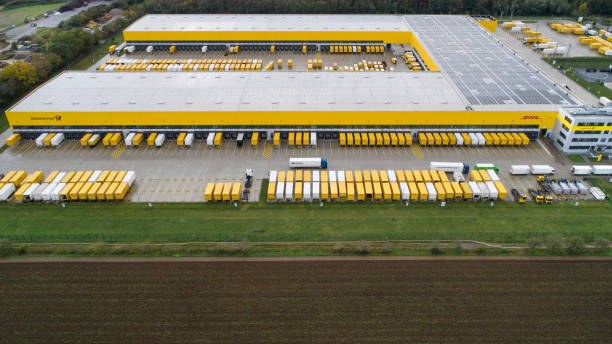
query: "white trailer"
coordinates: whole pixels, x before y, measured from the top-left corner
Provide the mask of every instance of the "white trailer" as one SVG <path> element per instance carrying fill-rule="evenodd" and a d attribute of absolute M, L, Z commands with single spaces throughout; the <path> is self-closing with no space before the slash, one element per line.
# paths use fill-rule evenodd
<path fill-rule="evenodd" d="M 341 170 L 340 170 L 338 171 L 337 172 L 337 178 L 338 182 L 346 182 L 345 171 Z"/>
<path fill-rule="evenodd" d="M 485 201 L 489 199 L 490 195 L 489 189 L 488 188 L 484 182 L 477 182 L 478 189 L 480 190 L 481 200 Z"/>
<path fill-rule="evenodd" d="M 102 172 L 101 170 L 95 170 L 92 174 L 88 180 L 88 182 L 96 182 L 98 178 Z"/>
<path fill-rule="evenodd" d="M 128 171 L 122 180 L 122 184 L 124 182 L 128 183 L 128 186 L 131 188 L 135 180 L 135 171 Z"/>
<path fill-rule="evenodd" d="M 405 182 L 400 182 L 399 186 L 400 186 L 401 201 L 409 201 L 410 199 L 410 190 L 407 183 Z"/>
<path fill-rule="evenodd" d="M 126 146 L 131 147 L 129 146 L 133 146 L 132 141 L 134 137 L 137 134 L 134 132 L 130 132 L 126 137 L 124 141 L 125 141 Z"/>
<path fill-rule="evenodd" d="M 511 165 L 510 173 L 513 175 L 527 175 L 530 173 L 530 169 L 529 165 Z"/>
<path fill-rule="evenodd" d="M 52 195 L 52 200 L 55 201 L 59 201 L 60 199 L 60 194 L 63 189 L 66 185 L 66 183 L 58 183 L 55 189 L 53 190 Z"/>
<path fill-rule="evenodd" d="M 207 47 L 208 46 L 202 46 L 201 50 L 202 54 L 206 54 L 207 50 L 208 50 Z"/>
<path fill-rule="evenodd" d="M 566 195 L 569 194 L 570 194 L 570 189 L 566 182 L 559 182 L 559 186 L 560 186 L 562 190 L 562 194 Z"/>
<path fill-rule="evenodd" d="M 491 200 L 495 200 L 497 199 L 499 194 L 497 189 L 492 181 L 486 181 L 485 184 L 488 190 L 489 196 L 489 197 Z"/>
<path fill-rule="evenodd" d="M 593 175 L 611 175 L 612 173 L 612 165 L 593 165 L 592 170 Z"/>
<path fill-rule="evenodd" d="M 26 190 L 23 194 L 23 200 L 24 202 L 33 200 L 33 193 L 34 193 L 36 189 L 40 187 L 40 183 L 32 183 Z"/>
<path fill-rule="evenodd" d="M 310 145 L 313 146 L 317 146 L 317 136 L 315 132 L 311 132 L 310 135 Z"/>
<path fill-rule="evenodd" d="M 476 182 L 469 181 L 468 184 L 468 185 L 472 192 L 472 199 L 476 200 L 480 200 L 482 195 L 481 194 L 480 188 L 478 186 Z"/>
<path fill-rule="evenodd" d="M 395 171 L 395 170 L 390 169 L 386 171 L 388 172 L 387 173 L 389 181 L 390 182 L 392 183 L 397 182 L 397 177 Z"/>
<path fill-rule="evenodd" d="M 586 187 L 581 181 L 576 180 L 576 182 L 575 182 L 578 189 L 578 192 L 581 194 L 587 194 L 588 189 Z"/>
<path fill-rule="evenodd" d="M 569 186 L 570 194 L 574 195 L 578 194 L 578 188 L 574 182 L 567 182 L 568 188 Z"/>
<path fill-rule="evenodd" d="M 0 201 L 8 201 L 11 196 L 15 191 L 15 187 L 13 183 L 6 183 L 0 190 Z"/>
<path fill-rule="evenodd" d="M 54 183 L 43 183 L 39 185 L 39 186 L 33 193 L 31 198 L 35 201 L 40 201 L 44 200 L 44 194 L 49 188 L 49 193 L 53 189 L 50 189 L 53 184 Z"/>
<path fill-rule="evenodd" d="M 63 133 L 56 133 L 50 141 L 52 147 L 57 147 L 64 141 L 65 137 Z"/>
<path fill-rule="evenodd" d="M 88 145 L 91 146 L 95 144 L 93 143 L 99 142 L 100 136 L 99 134 L 95 134 L 91 136 L 88 141 Z"/>
<path fill-rule="evenodd" d="M 214 140 L 215 134 L 216 133 L 212 132 L 210 133 L 209 133 L 206 140 L 207 144 L 207 146 L 214 146 Z"/>
<path fill-rule="evenodd" d="M 303 185 L 303 200 L 307 202 L 311 201 L 312 200 L 311 187 L 311 183 L 309 182 L 304 182 Z"/>
<path fill-rule="evenodd" d="M 608 106 L 612 105 L 612 101 L 608 98 L 604 96 L 603 96 L 599 98 L 599 100 L 600 104 L 604 106 Z"/>
<path fill-rule="evenodd" d="M 293 199 L 293 187 L 294 183 L 292 182 L 287 182 L 285 185 L 285 200 L 290 201 L 294 200 Z"/>
<path fill-rule="evenodd" d="M 316 183 L 320 182 L 320 172 L 317 170 L 316 170 L 312 172 L 312 178 L 313 182 L 318 182 Z"/>
<path fill-rule="evenodd" d="M 500 179 L 495 170 L 491 169 L 487 169 L 486 171 L 489 176 L 493 182 L 496 181 L 500 181 Z"/>
<path fill-rule="evenodd" d="M 57 183 L 61 182 L 62 179 L 66 176 L 67 172 L 59 172 L 57 176 L 53 179 L 52 183 Z"/>
<path fill-rule="evenodd" d="M 433 183 L 429 182 L 425 183 L 428 194 L 428 201 L 431 202 L 435 202 L 437 199 L 437 193 Z"/>
<path fill-rule="evenodd" d="M 192 133 L 187 133 L 186 137 L 185 135 L 184 145 L 190 147 L 192 146 L 194 139 L 194 134 Z"/>
<path fill-rule="evenodd" d="M 462 145 L 464 144 L 464 140 L 462 135 L 459 133 L 454 133 L 454 135 L 456 139 L 456 144 L 458 145 Z"/>
<path fill-rule="evenodd" d="M 312 200 L 320 200 L 320 183 L 317 181 L 313 181 L 312 186 Z"/>
<path fill-rule="evenodd" d="M 165 134 L 161 134 L 161 133 L 157 135 L 155 139 L 155 146 L 157 147 L 161 147 L 165 142 L 166 137 Z"/>
<path fill-rule="evenodd" d="M 475 146 L 479 145 L 479 141 L 478 136 L 474 133 L 468 133 L 468 134 L 470 137 L 470 145 Z"/>
<path fill-rule="evenodd" d="M 289 168 L 318 168 L 327 169 L 327 160 L 319 157 L 315 157 L 311 158 L 289 158 Z"/>
<path fill-rule="evenodd" d="M 269 173 L 269 181 L 270 183 L 275 182 L 277 181 L 277 177 L 278 173 L 276 170 L 271 170 Z"/>
<path fill-rule="evenodd" d="M 531 165 L 531 169 L 530 170 L 531 174 L 536 175 L 550 175 L 555 173 L 556 172 L 555 168 L 549 165 Z"/>
<path fill-rule="evenodd" d="M 585 165 L 586 166 L 578 165 L 573 165 L 571 168 L 571 173 L 575 175 L 589 175 L 591 174 L 593 169 L 591 166 Z"/>
<path fill-rule="evenodd" d="M 469 169 L 469 165 L 464 163 L 458 162 L 437 162 L 433 161 L 431 162 L 430 163 L 430 169 L 434 170 L 438 170 L 446 172 L 453 172 L 468 173 L 465 171 Z"/>
<path fill-rule="evenodd" d="M 481 145 L 485 145 L 486 141 L 486 140 L 482 133 L 476 133 L 476 135 L 478 139 L 478 145 L 483 146 Z"/>
<path fill-rule="evenodd" d="M 35 195 L 35 200 L 38 201 L 49 201 L 53 200 L 53 192 L 59 183 L 51 183 L 47 185 L 47 186 L 43 191 L 40 199 L 38 199 L 37 195 Z"/>
<path fill-rule="evenodd" d="M 276 185 L 276 193 L 275 197 L 277 201 L 284 200 L 285 190 L 285 183 L 283 182 L 278 182 Z"/>
<path fill-rule="evenodd" d="M 600 201 L 601 201 L 605 200 L 606 196 L 605 194 L 600 188 L 596 187 L 592 187 L 591 186 L 590 191 L 594 198 Z"/>
<path fill-rule="evenodd" d="M 35 143 L 37 147 L 42 147 L 44 146 L 44 142 L 43 142 L 47 135 L 49 135 L 49 133 L 42 133 L 35 139 Z"/>
<path fill-rule="evenodd" d="M 465 178 L 461 172 L 459 172 L 455 171 L 454 173 L 453 171 L 453 180 L 456 182 L 465 182 Z"/>
<path fill-rule="evenodd" d="M 336 171 L 329 171 L 328 174 L 328 178 L 330 183 L 333 182 L 337 182 L 337 180 Z"/>

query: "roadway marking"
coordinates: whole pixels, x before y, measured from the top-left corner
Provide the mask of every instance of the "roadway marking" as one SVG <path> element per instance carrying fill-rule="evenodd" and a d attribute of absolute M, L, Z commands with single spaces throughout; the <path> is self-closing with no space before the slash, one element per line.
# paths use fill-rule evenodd
<path fill-rule="evenodd" d="M 273 145 L 269 145 L 266 141 L 264 144 L 264 147 L 262 153 L 262 157 L 266 160 L 270 159 L 272 157 L 273 149 Z"/>
<path fill-rule="evenodd" d="M 553 156 L 549 150 L 543 145 L 539 139 L 537 141 L 539 144 L 546 152 L 549 156 L 553 157 Z"/>
<path fill-rule="evenodd" d="M 424 157 L 423 151 L 422 150 L 419 145 L 411 145 L 410 147 L 413 154 L 417 159 L 421 159 L 421 161 Z"/>
<path fill-rule="evenodd" d="M 120 144 L 111 154 L 111 160 L 117 160 L 124 152 L 126 147 L 124 144 Z"/>

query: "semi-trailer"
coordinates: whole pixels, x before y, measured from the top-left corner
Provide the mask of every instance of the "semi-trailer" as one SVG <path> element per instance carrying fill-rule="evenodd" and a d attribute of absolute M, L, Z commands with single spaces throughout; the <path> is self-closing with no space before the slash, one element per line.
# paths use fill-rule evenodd
<path fill-rule="evenodd" d="M 591 166 L 585 165 L 587 166 L 577 165 L 573 165 L 571 168 L 571 173 L 575 175 L 588 175 L 592 173 L 593 168 Z"/>
<path fill-rule="evenodd" d="M 430 169 L 448 172 L 455 172 L 457 171 L 465 174 L 469 173 L 469 164 L 460 162 L 436 162 L 432 161 L 431 163 L 430 161 Z"/>
<path fill-rule="evenodd" d="M 510 173 L 513 175 L 527 175 L 530 173 L 530 169 L 529 165 L 511 165 Z"/>
<path fill-rule="evenodd" d="M 531 165 L 530 172 L 534 175 L 550 175 L 555 173 L 556 172 L 555 168 L 549 165 Z"/>
<path fill-rule="evenodd" d="M 327 164 L 327 159 L 322 158 L 318 157 L 311 158 L 289 158 L 289 168 L 317 168 L 326 169 L 328 165 Z"/>
<path fill-rule="evenodd" d="M 595 175 L 612 175 L 612 165 L 593 165 L 592 170 L 592 174 Z"/>

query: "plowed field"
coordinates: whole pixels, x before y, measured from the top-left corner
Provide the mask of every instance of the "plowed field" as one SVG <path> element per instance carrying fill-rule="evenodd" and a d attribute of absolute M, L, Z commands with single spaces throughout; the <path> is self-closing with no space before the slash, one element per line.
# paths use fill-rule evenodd
<path fill-rule="evenodd" d="M 470 260 L 413 260 L 307 261 L 163 262 L 88 262 L 8 263 L 0 264 L 1 297 L 0 306 L 0 342 L 5 343 L 192 343 L 196 342 L 219 343 L 386 343 L 442 342 L 447 343 L 534 343 L 550 342 L 595 343 L 609 342 L 612 337 L 612 261 Z"/>

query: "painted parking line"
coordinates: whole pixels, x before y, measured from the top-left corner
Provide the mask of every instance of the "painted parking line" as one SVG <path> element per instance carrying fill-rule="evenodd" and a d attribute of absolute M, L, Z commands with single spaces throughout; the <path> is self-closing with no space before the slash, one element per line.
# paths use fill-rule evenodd
<path fill-rule="evenodd" d="M 420 160 L 424 159 L 423 151 L 419 145 L 411 145 L 411 150 L 414 157 Z"/>

